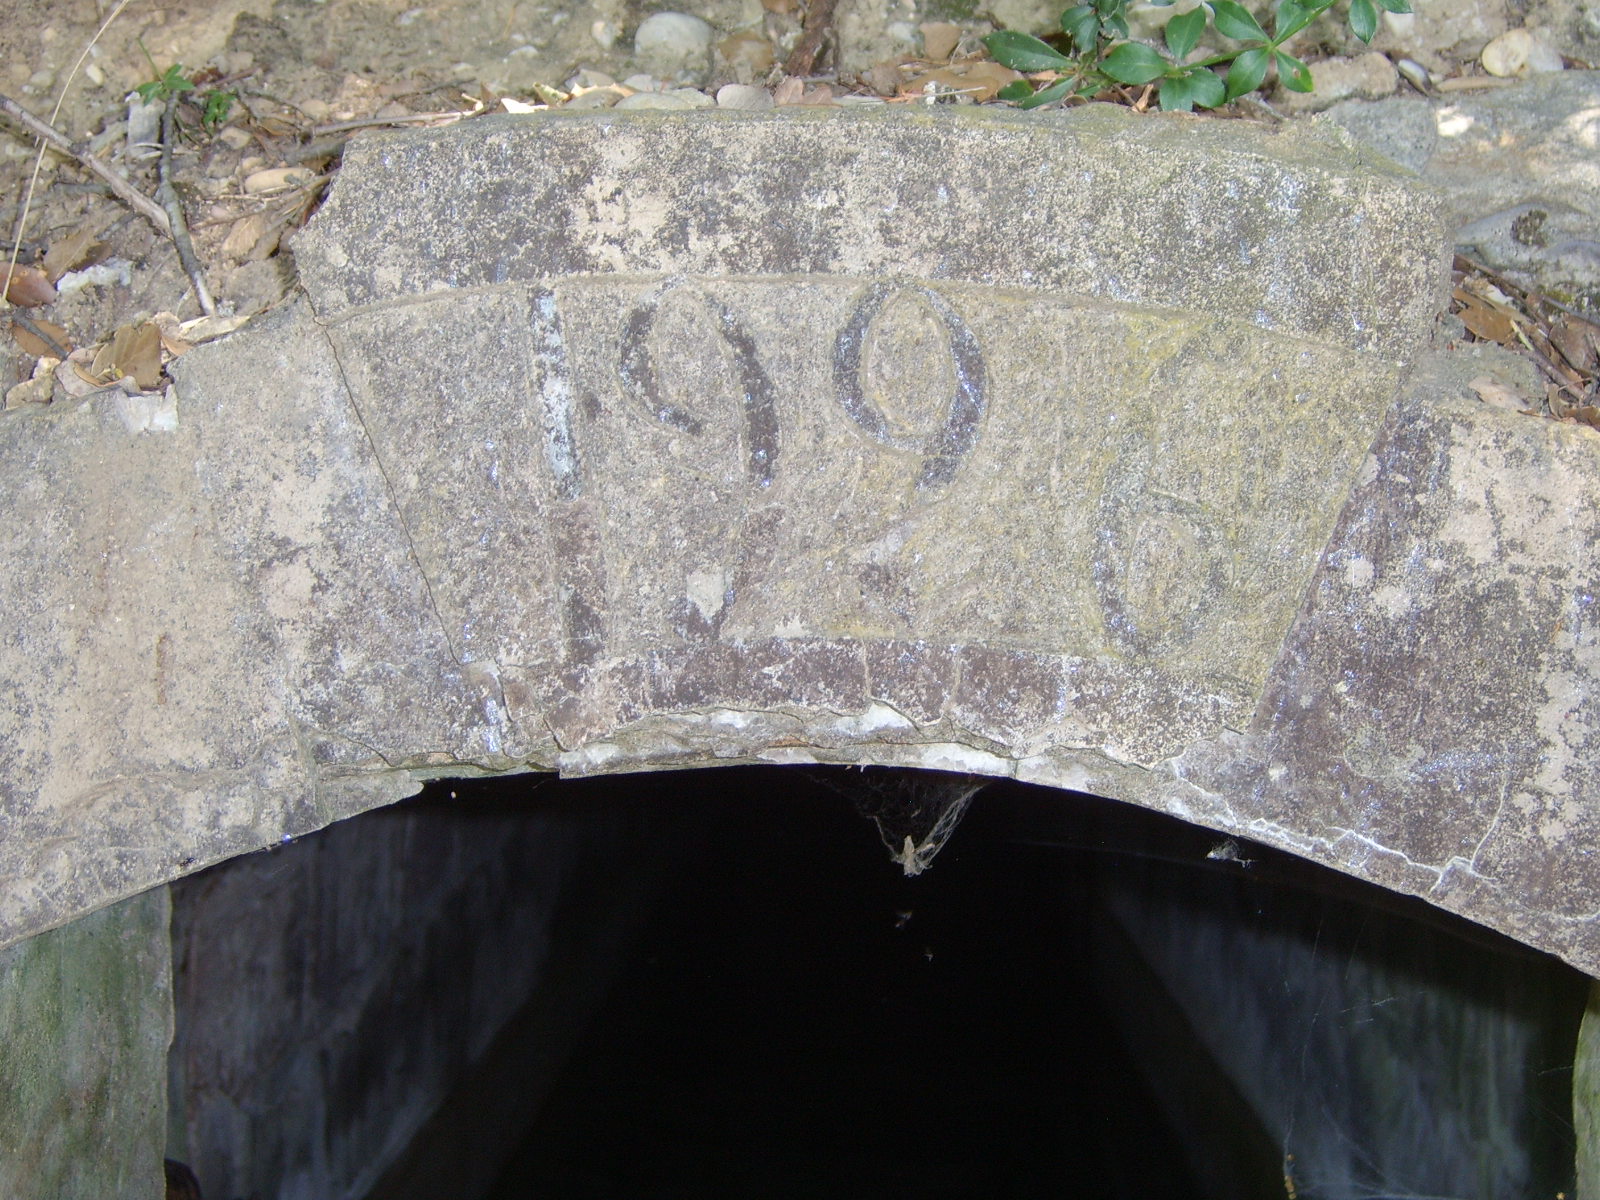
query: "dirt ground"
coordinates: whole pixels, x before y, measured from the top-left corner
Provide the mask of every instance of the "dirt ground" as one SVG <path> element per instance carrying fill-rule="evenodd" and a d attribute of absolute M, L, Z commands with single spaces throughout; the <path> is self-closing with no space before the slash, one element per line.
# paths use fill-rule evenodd
<path fill-rule="evenodd" d="M 0 30 L 0 94 L 53 126 L 75 150 L 46 153 L 34 178 L 36 145 L 13 114 L 0 120 L 0 215 L 9 252 L 25 204 L 13 300 L 23 305 L 0 313 L 0 387 L 10 407 L 81 395 L 122 378 L 127 388 L 160 386 L 162 360 L 278 302 L 294 284 L 285 240 L 314 210 L 337 168 L 344 141 L 371 128 L 449 120 L 512 104 L 610 103 L 633 87 L 649 89 L 630 53 L 640 20 L 663 4 L 636 0 L 150 0 L 0 0 L 9 10 Z M 983 99 L 1001 84 L 975 39 L 1000 24 L 1038 23 L 1043 0 L 996 0 L 990 9 L 973 10 L 973 0 L 843 0 L 816 61 L 803 79 L 783 75 L 804 33 L 805 0 L 692 0 L 681 7 L 711 22 L 718 38 L 711 77 L 696 82 L 708 96 L 723 82 L 765 88 L 783 102 L 920 101 L 929 88 L 963 102 Z M 161 99 L 149 107 L 129 98 L 164 77 L 179 93 L 165 174 L 193 242 L 195 266 L 187 273 L 160 213 L 140 215 L 82 164 L 89 154 L 119 170 L 148 198 L 161 193 Z M 1478 40 L 1451 60 L 1444 45 L 1414 41 L 1435 71 L 1473 71 L 1471 58 L 1506 19 L 1481 23 Z M 1301 54 L 1349 51 L 1347 31 L 1335 23 Z M 1255 98 L 1224 115 L 1281 118 Z M 209 301 L 198 297 L 193 276 L 204 279 Z"/>

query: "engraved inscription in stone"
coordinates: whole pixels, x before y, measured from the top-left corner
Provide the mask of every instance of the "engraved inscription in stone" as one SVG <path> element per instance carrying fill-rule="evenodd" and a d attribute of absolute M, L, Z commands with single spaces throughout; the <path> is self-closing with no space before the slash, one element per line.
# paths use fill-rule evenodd
<path fill-rule="evenodd" d="M 1306 493 L 1338 494 L 1367 443 L 1340 430 L 1370 425 L 1391 385 L 1388 367 L 1342 348 L 1280 338 L 1199 315 L 1148 313 L 947 282 L 809 277 L 719 279 L 585 277 L 476 293 L 481 331 L 470 344 L 431 346 L 434 300 L 352 314 L 333 327 L 395 486 L 461 652 L 529 663 L 631 653 L 687 641 L 775 636 L 951 639 L 1030 649 L 1044 633 L 1059 652 L 1134 659 L 1228 691 L 1260 677 L 1290 618 L 1330 511 Z M 461 470 L 456 480 L 410 479 L 405 448 L 427 442 Z M 496 386 L 465 386 L 488 362 Z"/>
<path fill-rule="evenodd" d="M 869 286 L 838 335 L 832 355 L 839 403 L 861 429 L 885 445 L 922 454 L 925 462 L 916 486 L 923 488 L 947 485 L 977 438 L 985 403 L 986 379 L 982 352 L 969 327 L 943 297 L 930 288 L 882 281 Z M 942 419 L 928 429 L 929 407 Z"/>
<path fill-rule="evenodd" d="M 1200 504 L 1154 490 L 1132 497 L 1109 490 L 1102 499 L 1103 524 L 1094 554 L 1094 582 L 1110 639 L 1122 652 L 1136 657 L 1157 656 L 1189 644 L 1231 589 L 1232 563 L 1224 535 Z"/>
<path fill-rule="evenodd" d="M 632 394 L 657 421 L 687 434 L 700 435 L 713 417 L 704 415 L 707 400 L 714 408 L 727 400 L 736 400 L 743 420 L 743 437 L 750 478 L 763 487 L 771 483 L 780 447 L 772 384 L 761 364 L 749 333 L 728 308 L 679 277 L 640 299 L 625 321 L 617 371 Z"/>

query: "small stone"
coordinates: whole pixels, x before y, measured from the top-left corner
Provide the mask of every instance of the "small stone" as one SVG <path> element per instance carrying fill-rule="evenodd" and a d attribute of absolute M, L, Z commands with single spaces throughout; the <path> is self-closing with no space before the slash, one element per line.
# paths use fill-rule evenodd
<path fill-rule="evenodd" d="M 561 106 L 563 110 L 591 110 L 611 108 L 618 104 L 628 94 L 615 86 L 587 89 L 572 95 L 571 99 Z"/>
<path fill-rule="evenodd" d="M 615 26 L 606 20 L 597 20 L 592 23 L 590 31 L 592 39 L 604 50 L 610 50 L 614 45 L 618 37 L 619 32 Z"/>
<path fill-rule="evenodd" d="M 615 78 L 603 72 L 589 68 L 581 68 L 568 78 L 564 86 L 569 93 L 576 93 L 590 89 L 615 87 L 617 83 Z"/>
<path fill-rule="evenodd" d="M 661 92 L 640 92 L 619 101 L 615 108 L 620 109 L 688 110 L 711 107 L 715 104 L 712 98 L 692 89 L 685 88 Z"/>
<path fill-rule="evenodd" d="M 682 13 L 664 12 L 654 14 L 641 23 L 635 35 L 634 54 L 638 62 L 656 76 L 677 82 L 704 83 L 710 74 L 714 31 L 712 26 L 700 18 Z"/>
<path fill-rule="evenodd" d="M 947 61 L 957 48 L 963 32 L 960 26 L 947 22 L 929 22 L 918 26 L 922 37 L 924 58 L 933 61 Z"/>
<path fill-rule="evenodd" d="M 1564 63 L 1559 53 L 1525 27 L 1508 31 L 1491 40 L 1480 54 L 1480 63 L 1490 75 L 1503 78 L 1521 78 L 1533 74 L 1557 72 L 1564 69 Z"/>
<path fill-rule="evenodd" d="M 734 81 L 743 84 L 750 84 L 765 77 L 773 66 L 775 59 L 772 43 L 765 37 L 753 31 L 744 31 L 730 35 L 717 45 L 718 56 L 726 71 L 724 77 L 731 75 Z"/>
<path fill-rule="evenodd" d="M 260 195 L 284 191 L 309 184 L 315 177 L 315 172 L 303 167 L 283 167 L 258 171 L 246 176 L 243 182 L 243 189 L 246 194 Z"/>
<path fill-rule="evenodd" d="M 655 92 L 661 90 L 661 83 L 654 77 L 647 74 L 636 74 L 628 77 L 623 81 L 621 86 L 634 92 Z"/>
<path fill-rule="evenodd" d="M 1384 54 L 1371 52 L 1354 58 L 1333 57 L 1316 63 L 1313 68 L 1314 91 L 1308 93 L 1294 92 L 1280 86 L 1273 98 L 1276 105 L 1285 112 L 1300 113 L 1319 111 L 1348 98 L 1376 99 L 1393 95 L 1399 81 L 1399 76 L 1394 66 Z"/>
<path fill-rule="evenodd" d="M 221 130 L 217 137 L 230 149 L 241 150 L 252 143 L 253 139 L 248 131 L 234 126 L 230 126 Z"/>
<path fill-rule="evenodd" d="M 41 373 L 36 372 L 34 377 L 13 386 L 5 394 L 4 408 L 9 410 L 29 405 L 43 405 L 51 402 L 55 380 L 52 369 L 60 361 L 52 358 L 44 358 L 39 361 L 51 363 L 51 370 Z"/>
<path fill-rule="evenodd" d="M 757 111 L 769 109 L 775 106 L 771 95 L 765 88 L 742 84 L 732 83 L 720 88 L 716 94 L 716 103 L 718 107 L 726 109 Z"/>

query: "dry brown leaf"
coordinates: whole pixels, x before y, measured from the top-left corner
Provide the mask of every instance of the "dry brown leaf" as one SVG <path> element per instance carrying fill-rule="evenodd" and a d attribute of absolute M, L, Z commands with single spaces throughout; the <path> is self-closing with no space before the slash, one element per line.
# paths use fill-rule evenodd
<path fill-rule="evenodd" d="M 964 34 L 960 26 L 947 22 L 928 22 L 918 26 L 923 37 L 924 57 L 931 61 L 947 61 L 954 52 Z"/>
<path fill-rule="evenodd" d="M 1570 314 L 1561 314 L 1550 326 L 1550 338 L 1563 357 L 1577 370 L 1594 372 L 1600 366 L 1600 326 Z"/>
<path fill-rule="evenodd" d="M 186 337 L 176 313 L 164 310 L 156 313 L 150 319 L 159 331 L 162 347 L 169 356 L 176 358 L 193 348 L 196 343 Z"/>
<path fill-rule="evenodd" d="M 1467 384 L 1481 400 L 1496 407 L 1517 412 L 1529 411 L 1530 401 L 1519 390 L 1484 374 L 1473 379 Z"/>
<path fill-rule="evenodd" d="M 922 94 L 929 84 L 933 84 L 938 92 L 963 92 L 979 103 L 992 100 L 1002 87 L 1024 76 L 991 60 L 977 60 L 918 73 L 899 87 L 901 94 Z"/>
<path fill-rule="evenodd" d="M 305 167 L 291 166 L 254 171 L 243 180 L 243 191 L 249 195 L 261 195 L 285 191 L 310 185 L 316 178 L 315 172 Z"/>
<path fill-rule="evenodd" d="M 245 260 L 267 230 L 268 222 L 266 215 L 262 213 L 253 213 L 234 222 L 222 244 L 221 251 L 224 257 L 237 261 Z"/>
<path fill-rule="evenodd" d="M 786 16 L 797 11 L 800 6 L 799 0 L 762 0 L 762 5 L 765 10 L 781 16 Z"/>
<path fill-rule="evenodd" d="M 10 303 L 19 307 L 33 307 L 50 304 L 57 298 L 57 294 L 45 272 L 36 267 L 18 264 L 5 277 L 5 297 Z M 5 271 L 4 265 L 0 263 L 0 273 Z"/>
<path fill-rule="evenodd" d="M 1463 305 L 1458 315 L 1468 330 L 1481 339 L 1494 341 L 1504 345 L 1519 345 L 1516 335 L 1516 323 L 1512 316 L 1500 307 L 1459 286 L 1453 293 L 1454 298 Z"/>
<path fill-rule="evenodd" d="M 12 321 L 10 327 L 12 336 L 19 346 L 29 354 L 37 357 L 55 354 L 57 351 L 19 323 Z M 51 338 L 63 349 L 70 351 L 72 347 L 67 331 L 57 324 L 39 319 L 34 319 L 32 323 Z"/>
<path fill-rule="evenodd" d="M 879 96 L 887 97 L 897 94 L 904 78 L 897 63 L 892 61 L 876 64 L 860 74 L 860 79 Z"/>
<path fill-rule="evenodd" d="M 126 325 L 117 329 L 111 341 L 98 349 L 89 372 L 100 383 L 110 383 L 130 375 L 141 390 L 148 391 L 158 386 L 161 378 L 161 332 L 155 324 L 148 321 L 138 326 Z"/>
<path fill-rule="evenodd" d="M 91 225 L 82 225 L 69 235 L 52 243 L 44 259 L 43 266 L 44 272 L 52 283 L 59 280 L 66 272 L 77 270 L 101 261 L 110 253 L 110 247 L 99 241 L 96 229 Z"/>
<path fill-rule="evenodd" d="M 774 105 L 781 106 L 798 104 L 802 102 L 804 90 L 804 83 L 799 77 L 791 76 L 782 80 L 774 89 L 773 93 Z"/>

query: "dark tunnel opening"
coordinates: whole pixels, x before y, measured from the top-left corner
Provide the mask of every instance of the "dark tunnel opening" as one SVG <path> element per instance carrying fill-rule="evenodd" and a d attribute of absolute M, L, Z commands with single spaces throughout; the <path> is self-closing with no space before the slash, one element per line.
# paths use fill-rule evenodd
<path fill-rule="evenodd" d="M 907 878 L 861 811 L 893 789 L 928 783 L 926 773 L 789 767 L 676 772 L 567 782 L 531 776 L 433 783 L 415 800 L 353 819 L 284 849 L 223 865 L 174 886 L 176 1005 L 170 1152 L 194 1165 L 208 1196 L 422 1198 L 994 1197 L 1384 1198 L 1572 1195 L 1571 1059 L 1589 980 L 1551 958 L 1423 905 L 1283 854 L 1114 801 L 999 781 L 986 784 L 928 871 Z M 262 1033 L 269 1005 L 294 1009 L 282 1033 Z"/>

